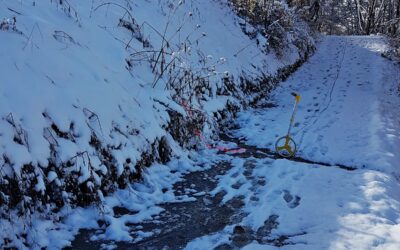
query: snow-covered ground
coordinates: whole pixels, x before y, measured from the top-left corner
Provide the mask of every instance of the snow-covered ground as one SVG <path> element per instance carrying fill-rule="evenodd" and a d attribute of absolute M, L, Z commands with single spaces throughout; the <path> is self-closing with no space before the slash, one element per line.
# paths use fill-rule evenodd
<path fill-rule="evenodd" d="M 238 102 L 229 92 L 221 91 L 227 78 L 239 87 L 241 75 L 255 80 L 262 75 L 274 77 L 280 69 L 293 64 L 305 54 L 290 44 L 281 59 L 272 54 L 265 54 L 265 37 L 250 38 L 243 33 L 255 30 L 230 9 L 226 1 L 104 1 L 0 1 L 0 156 L 1 187 L 18 187 L 24 191 L 19 208 L 34 206 L 43 209 L 43 213 L 26 211 L 22 216 L 12 209 L 0 210 L 0 247 L 35 248 L 47 247 L 54 249 L 69 245 L 81 227 L 97 230 L 91 240 L 125 241 L 132 246 L 143 239 L 157 236 L 157 231 L 133 230 L 129 225 L 159 218 L 162 203 L 189 202 L 225 192 L 222 202 L 229 202 L 233 197 L 244 201 L 244 215 L 239 223 L 250 236 L 245 241 L 245 249 L 268 249 L 280 245 L 292 249 L 400 249 L 400 243 L 400 131 L 400 101 L 397 91 L 400 78 L 399 67 L 379 55 L 387 49 L 385 40 L 380 36 L 358 37 L 324 37 L 318 46 L 317 52 L 301 69 L 275 89 L 265 104 L 271 108 L 242 111 L 236 120 L 239 129 L 230 132 L 247 144 L 272 149 L 276 138 L 285 134 L 293 102 L 290 92 L 295 91 L 301 95 L 293 136 L 298 145 L 298 156 L 311 161 L 328 163 L 333 167 L 269 158 L 242 158 L 238 155 L 221 155 L 211 148 L 197 153 L 184 151 L 171 137 L 166 128 L 171 119 L 167 111 L 173 110 L 184 115 L 188 115 L 175 96 L 177 92 L 165 90 L 176 72 L 183 74 L 189 70 L 208 80 L 208 86 L 197 99 L 184 87 L 180 97 L 193 100 L 191 104 L 210 117 L 213 111 L 224 108 L 227 101 Z M 64 178 L 71 177 L 84 189 L 103 187 L 111 174 L 120 175 L 125 171 L 136 172 L 135 166 L 144 153 L 152 153 L 151 144 L 163 136 L 176 157 L 166 164 L 154 164 L 142 172 L 142 180 L 105 197 L 99 191 L 97 205 L 84 208 L 73 208 L 68 205 L 75 198 Z M 181 180 L 186 172 L 200 171 L 218 166 L 222 162 L 228 162 L 233 166 L 217 178 L 218 186 L 213 190 L 201 190 L 193 186 L 186 194 L 176 195 L 172 185 Z M 235 225 L 229 225 L 221 231 L 195 239 L 187 245 L 186 249 L 208 249 L 224 244 L 231 244 Z M 28 190 L 34 190 L 34 195 L 58 195 L 65 203 L 58 212 L 55 205 L 33 204 Z M 160 73 L 165 65 L 176 60 L 178 71 Z M 112 155 L 112 160 L 105 158 L 93 137 Z M 161 49 L 165 52 L 157 65 L 152 58 Z M 353 171 L 335 167 L 335 163 L 357 169 Z M 122 214 L 115 213 L 121 207 L 125 209 Z M 18 184 L 7 182 L 13 179 L 19 180 Z M 50 187 L 58 192 L 49 194 Z M 220 147 L 236 147 L 231 144 Z"/>
<path fill-rule="evenodd" d="M 289 92 L 295 91 L 301 95 L 301 99 L 296 119 L 297 124 L 292 134 L 299 147 L 298 156 L 312 160 L 331 163 L 333 167 L 301 163 L 283 159 L 274 160 L 269 158 L 261 159 L 252 158 L 236 161 L 233 167 L 227 175 L 221 176 L 218 190 L 225 190 L 228 197 L 242 195 L 246 205 L 244 209 L 247 215 L 240 224 L 251 232 L 259 232 L 261 228 L 272 232 L 268 235 L 256 234 L 243 249 L 272 249 L 283 242 L 283 249 L 400 249 L 400 135 L 400 118 L 399 114 L 400 98 L 396 92 L 400 81 L 400 71 L 399 66 L 381 57 L 380 53 L 386 49 L 385 39 L 377 36 L 363 37 L 333 37 L 323 37 L 314 56 L 298 71 L 276 89 L 270 99 L 266 101 L 277 105 L 272 108 L 251 110 L 241 113 L 236 122 L 241 127 L 232 133 L 249 144 L 262 148 L 273 148 L 275 139 L 285 134 L 294 100 Z M 233 226 L 228 226 L 222 232 L 196 239 L 188 245 L 186 249 L 205 249 L 224 244 L 229 244 L 232 237 Z M 335 164 L 343 164 L 357 168 L 354 172 L 336 167 Z M 231 186 L 236 183 L 242 183 L 241 189 L 235 189 Z M 243 173 L 251 166 L 251 175 Z"/>
<path fill-rule="evenodd" d="M 80 227 L 96 228 L 99 217 L 104 218 L 110 227 L 103 238 L 130 240 L 124 222 L 144 219 L 160 211 L 155 204 L 178 199 L 172 195 L 171 186 L 184 172 L 200 168 L 186 158 L 188 152 L 181 148 L 171 135 L 171 119 L 169 112 L 176 112 L 188 118 L 181 101 L 186 100 L 208 118 L 216 111 L 224 108 L 228 101 L 240 106 L 248 98 L 240 88 L 241 76 L 253 81 L 263 76 L 274 78 L 281 69 L 303 60 L 307 50 L 295 47 L 301 39 L 293 32 L 281 58 L 267 52 L 267 38 L 257 34 L 256 29 L 237 16 L 226 0 L 187 1 L 127 0 L 106 1 L 102 0 L 24 1 L 0 0 L 0 215 L 0 246 L 35 247 L 49 246 L 55 248 L 67 245 Z M 143 170 L 144 181 L 117 192 L 111 197 L 104 197 L 136 178 L 140 170 L 152 160 L 165 161 L 159 153 L 161 139 L 172 150 L 172 157 L 180 157 L 165 165 L 156 164 L 149 170 Z M 143 211 L 134 217 L 115 220 L 108 209 L 118 205 L 123 205 L 134 211 Z M 312 41 L 305 26 L 295 23 L 295 28 L 312 48 Z M 72 209 L 69 204 L 85 204 L 96 202 L 97 208 Z M 228 91 L 227 81 L 235 86 Z M 255 34 L 256 38 L 250 38 L 245 32 Z M 137 196 L 125 198 L 134 192 Z"/>
<path fill-rule="evenodd" d="M 29 164 L 36 168 L 38 182 L 45 183 L 46 179 L 39 166 L 46 167 L 50 162 L 58 166 L 69 161 L 75 162 L 82 158 L 79 168 L 80 184 L 95 176 L 95 186 L 101 185 L 101 181 L 106 172 L 115 171 L 118 176 L 126 169 L 132 172 L 136 163 L 141 159 L 143 153 L 151 151 L 151 143 L 169 134 L 164 130 L 170 120 L 167 110 L 185 114 L 177 98 L 190 99 L 191 103 L 211 116 L 213 111 L 223 109 L 228 100 L 235 102 L 233 97 L 217 95 L 216 91 L 224 88 L 224 77 L 230 77 L 236 85 L 240 84 L 239 77 L 245 73 L 249 78 L 256 78 L 262 74 L 274 76 L 280 68 L 293 64 L 300 59 L 299 50 L 292 45 L 288 48 L 284 58 L 278 60 L 273 53 L 267 55 L 263 52 L 266 41 L 264 37 L 258 37 L 259 47 L 255 39 L 251 39 L 243 33 L 242 29 L 254 29 L 229 8 L 226 1 L 182 1 L 178 2 L 170 1 L 116 1 L 112 3 L 105 1 L 9 1 L 1 0 L 0 5 L 1 31 L 0 61 L 1 77 L 0 93 L 1 163 L 6 176 L 20 176 L 22 165 Z M 176 93 L 166 84 L 175 72 L 195 72 L 193 77 L 205 78 L 207 83 L 200 97 L 193 96 L 195 87 L 179 78 L 176 82 L 183 81 L 183 93 Z M 103 164 L 102 157 L 90 143 L 94 135 L 113 157 L 113 170 Z M 164 51 L 158 64 L 150 61 L 152 56 L 158 56 L 157 51 Z M 165 73 L 161 76 L 158 68 L 161 64 L 173 73 Z M 53 170 L 50 179 L 56 179 L 61 170 Z M 45 193 L 45 185 L 37 185 L 37 191 Z M 175 69 L 164 66 L 171 63 Z"/>
<path fill-rule="evenodd" d="M 308 159 L 335 164 L 342 164 L 359 168 L 366 168 L 399 175 L 400 160 L 399 156 L 400 140 L 398 127 L 400 119 L 398 113 L 400 102 L 396 91 L 400 80 L 399 68 L 379 54 L 387 50 L 385 39 L 379 36 L 359 37 L 333 37 L 327 37 L 319 44 L 318 51 L 302 68 L 286 81 L 280 84 L 267 101 L 278 106 L 262 110 L 242 112 L 236 122 L 243 128 L 235 133 L 236 137 L 244 138 L 247 143 L 260 147 L 273 149 L 277 138 L 286 134 L 294 100 L 290 93 L 297 92 L 301 97 L 292 131 L 292 136 L 298 144 L 298 155 Z"/>

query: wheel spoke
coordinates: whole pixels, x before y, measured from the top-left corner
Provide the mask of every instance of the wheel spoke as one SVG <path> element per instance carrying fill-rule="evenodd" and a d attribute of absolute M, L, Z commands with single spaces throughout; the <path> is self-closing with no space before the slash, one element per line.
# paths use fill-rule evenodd
<path fill-rule="evenodd" d="M 293 156 L 294 154 L 294 153 L 291 147 L 289 146 L 284 147 L 286 148 L 286 150 L 289 154 L 289 156 Z"/>

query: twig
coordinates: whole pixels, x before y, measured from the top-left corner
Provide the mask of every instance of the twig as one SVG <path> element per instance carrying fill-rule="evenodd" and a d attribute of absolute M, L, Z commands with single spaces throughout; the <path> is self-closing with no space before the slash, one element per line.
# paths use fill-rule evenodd
<path fill-rule="evenodd" d="M 83 111 L 85 115 L 91 123 L 91 119 L 94 118 L 97 120 L 100 130 L 100 131 L 103 135 L 103 131 L 102 128 L 101 123 L 97 114 L 86 108 L 83 108 Z M 87 124 L 92 131 L 96 131 L 95 130 L 87 121 Z"/>
<path fill-rule="evenodd" d="M 37 28 L 43 40 L 43 36 L 39 26 L 38 23 L 35 23 L 31 30 L 31 32 L 25 45 L 23 48 L 24 51 L 27 46 L 31 41 L 33 37 L 33 32 L 35 29 L 36 28 Z M 33 41 L 31 44 L 35 46 L 36 48 L 40 48 L 37 45 L 33 44 Z"/>
<path fill-rule="evenodd" d="M 125 7 L 117 3 L 109 2 L 105 3 L 103 3 L 97 6 L 93 11 L 96 11 L 101 7 L 108 5 L 114 5 L 119 7 L 125 10 L 126 12 L 130 17 L 133 22 L 134 22 L 135 19 L 133 17 L 130 12 L 130 10 L 129 10 Z"/>

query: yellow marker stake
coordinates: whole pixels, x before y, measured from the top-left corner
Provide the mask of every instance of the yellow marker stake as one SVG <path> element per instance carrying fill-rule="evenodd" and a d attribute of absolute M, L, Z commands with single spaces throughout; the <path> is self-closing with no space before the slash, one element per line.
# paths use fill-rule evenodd
<path fill-rule="evenodd" d="M 281 137 L 277 140 L 275 145 L 275 149 L 278 155 L 283 156 L 281 157 L 289 158 L 294 156 L 296 152 L 296 144 L 292 138 L 291 139 L 290 134 L 293 124 L 295 115 L 297 107 L 297 103 L 298 104 L 300 100 L 300 96 L 296 93 L 291 93 L 295 98 L 295 103 L 293 109 L 292 115 L 290 121 L 289 128 L 287 134 L 287 135 Z"/>

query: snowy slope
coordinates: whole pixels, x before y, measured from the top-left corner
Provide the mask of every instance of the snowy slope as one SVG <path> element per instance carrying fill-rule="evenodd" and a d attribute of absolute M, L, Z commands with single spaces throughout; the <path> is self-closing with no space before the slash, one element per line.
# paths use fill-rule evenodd
<path fill-rule="evenodd" d="M 245 71 L 247 75 L 259 76 L 261 71 L 268 75 L 275 75 L 279 68 L 293 63 L 301 57 L 294 48 L 288 59 L 279 61 L 272 55 L 265 55 L 259 47 L 242 32 L 238 24 L 239 20 L 226 4 L 210 1 L 206 4 L 195 1 L 182 2 L 178 6 L 172 2 L 140 1 L 105 4 L 101 1 L 62 1 L 62 5 L 56 1 L 1 1 L 0 15 L 8 25 L 0 33 L 2 44 L 0 49 L 1 83 L 1 143 L 2 164 L 7 175 L 19 175 L 23 164 L 46 167 L 51 162 L 58 165 L 72 160 L 82 152 L 86 152 L 97 175 L 110 171 L 101 166 L 102 159 L 89 143 L 94 134 L 104 148 L 108 148 L 114 159 L 113 165 L 118 176 L 127 168 L 133 171 L 143 152 L 150 151 L 150 143 L 166 135 L 165 127 L 169 120 L 166 106 L 183 114 L 183 109 L 172 100 L 171 96 L 178 93 L 165 91 L 167 76 L 160 77 L 152 72 L 154 67 L 145 60 L 139 61 L 137 57 L 150 57 L 143 51 L 160 49 L 163 41 L 160 33 L 169 38 L 169 58 L 164 58 L 167 62 L 172 58 L 178 58 L 176 67 L 186 70 L 198 71 L 207 78 L 210 91 L 203 99 L 216 98 L 216 91 L 223 83 L 222 78 L 226 76 L 236 79 Z M 192 96 L 193 89 L 183 85 L 186 92 L 180 93 L 180 98 L 188 98 L 197 106 L 205 105 Z M 129 20 L 126 10 L 130 10 L 136 23 L 132 23 L 133 33 L 124 28 L 120 18 Z M 80 184 L 90 177 L 83 163 Z M 244 53 L 236 53 L 246 46 Z M 226 103 L 227 98 L 223 98 L 221 102 Z M 40 185 L 39 190 L 44 191 L 44 187 Z M 215 111 L 209 107 L 208 112 Z"/>
<path fill-rule="evenodd" d="M 170 128 L 180 124 L 172 124 L 170 112 L 175 112 L 187 118 L 181 100 L 187 101 L 206 117 L 212 117 L 213 112 L 223 109 L 229 101 L 238 106 L 251 100 L 242 92 L 241 77 L 256 81 L 260 78 L 278 76 L 281 69 L 302 61 L 308 52 L 289 44 L 283 56 L 278 59 L 274 53 L 266 54 L 266 38 L 258 36 L 257 41 L 245 35 L 242 30 L 255 30 L 233 12 L 226 1 L 145 1 L 74 1 L 22 1 L 0 0 L 0 129 L 1 203 L 8 205 L 0 208 L 1 215 L 8 217 L 7 221 L 2 221 L 1 237 L 22 242 L 35 243 L 39 246 L 46 246 L 61 235 L 66 235 L 67 241 L 52 243 L 65 246 L 78 228 L 68 228 L 57 233 L 61 226 L 52 227 L 59 215 L 31 226 L 33 235 L 38 232 L 45 234 L 53 227 L 53 235 L 36 243 L 37 238 L 17 239 L 15 235 L 27 233 L 24 220 L 15 221 L 18 226 L 13 227 L 9 209 L 16 207 L 29 215 L 35 209 L 57 212 L 62 206 L 69 203 L 83 205 L 103 200 L 103 195 L 138 178 L 141 167 L 150 165 L 152 161 L 165 161 L 169 159 L 161 152 L 169 147 L 177 157 L 184 154 L 170 134 Z M 312 39 L 306 38 L 305 42 L 312 48 Z M 8 235 L 11 227 L 16 229 L 12 235 Z M 44 206 L 48 199 L 55 203 Z M 302 38 L 307 37 L 307 32 L 304 28 Z M 171 167 L 179 170 L 180 165 Z M 293 42 L 300 38 L 293 36 Z"/>
<path fill-rule="evenodd" d="M 273 108 L 249 110 L 240 113 L 236 122 L 241 127 L 232 133 L 248 144 L 271 149 L 275 139 L 285 133 L 294 99 L 289 93 L 295 91 L 302 96 L 296 119 L 297 124 L 293 130 L 294 138 L 299 144 L 298 156 L 317 162 L 332 163 L 331 167 L 317 164 L 304 163 L 283 159 L 262 158 L 262 154 L 255 158 L 233 160 L 234 166 L 226 175 L 221 176 L 219 185 L 213 193 L 225 190 L 224 202 L 236 197 L 243 196 L 245 217 L 239 224 L 245 228 L 248 234 L 244 249 L 276 249 L 278 245 L 285 249 L 400 249 L 400 189 L 399 118 L 398 114 L 400 100 L 396 90 L 400 81 L 400 70 L 398 65 L 380 56 L 381 52 L 387 49 L 385 39 L 377 36 L 363 37 L 323 37 L 314 56 L 299 70 L 277 88 L 267 102 L 277 104 Z M 233 225 L 218 233 L 198 238 L 187 245 L 186 249 L 207 249 L 225 244 L 231 244 L 235 234 Z M 355 170 L 343 168 L 337 164 L 352 166 Z M 240 188 L 233 188 L 239 184 Z"/>

